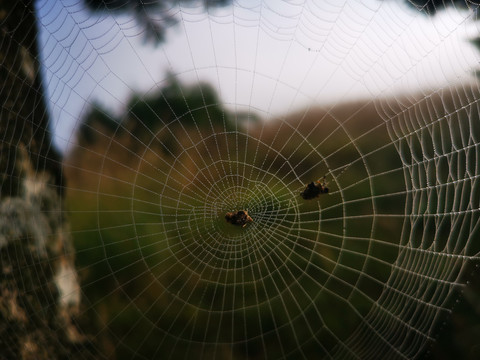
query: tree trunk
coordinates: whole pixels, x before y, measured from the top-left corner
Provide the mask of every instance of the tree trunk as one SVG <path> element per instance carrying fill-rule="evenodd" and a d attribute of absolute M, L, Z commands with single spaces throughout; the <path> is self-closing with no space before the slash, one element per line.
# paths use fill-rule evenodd
<path fill-rule="evenodd" d="M 62 177 L 60 157 L 53 147 L 48 126 L 48 118 L 42 90 L 37 43 L 37 30 L 33 1 L 0 0 L 0 96 L 2 105 L 0 115 L 0 298 L 0 359 L 20 359 L 93 358 L 96 350 L 89 339 L 78 331 L 76 320 L 80 312 L 81 293 L 74 265 L 73 248 L 62 202 Z"/>

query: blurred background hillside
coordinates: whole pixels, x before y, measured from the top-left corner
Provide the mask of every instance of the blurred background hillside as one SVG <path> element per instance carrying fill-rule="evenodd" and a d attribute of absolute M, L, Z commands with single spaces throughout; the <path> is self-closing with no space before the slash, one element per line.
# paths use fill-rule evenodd
<path fill-rule="evenodd" d="M 172 79 L 168 86 L 147 97 L 133 95 L 125 113 L 117 117 L 95 103 L 87 113 L 77 133 L 77 144 L 65 159 L 65 175 L 68 181 L 67 203 L 77 254 L 77 263 L 87 306 L 86 310 L 97 323 L 89 332 L 98 333 L 108 356 L 120 359 L 136 357 L 154 358 L 167 351 L 174 358 L 183 358 L 199 352 L 205 357 L 258 359 L 290 353 L 295 359 L 300 342 L 303 355 L 310 358 L 332 351 L 335 342 L 328 348 L 330 333 L 316 334 L 323 346 L 311 341 L 311 330 L 304 330 L 318 314 L 338 338 L 346 339 L 359 324 L 359 315 L 368 313 L 389 277 L 404 233 L 408 180 L 401 167 L 414 156 L 415 144 L 407 151 L 395 137 L 395 118 L 385 121 L 381 114 L 391 100 L 340 103 L 330 108 L 312 108 L 267 121 L 249 114 L 236 114 L 221 107 L 214 90 L 207 85 L 186 86 Z M 438 333 L 441 340 L 431 348 L 435 359 L 474 358 L 478 355 L 477 339 L 479 334 L 478 281 L 477 285 L 466 290 L 466 299 L 456 306 L 452 316 Z M 244 256 L 242 262 L 224 257 L 219 267 L 216 258 L 203 253 L 202 246 L 210 246 L 223 238 L 208 238 L 212 235 L 244 239 L 249 230 L 254 242 L 272 242 L 272 262 L 256 266 L 257 275 L 244 270 L 254 259 L 247 248 L 235 250 Z M 221 202 L 216 210 L 205 193 L 211 184 L 226 183 L 218 191 L 223 197 L 237 196 L 228 192 L 230 182 L 253 192 L 237 201 L 239 207 L 247 205 L 255 222 L 245 230 L 226 225 Z M 431 107 L 447 109 L 455 106 L 458 90 L 453 89 L 430 95 L 405 98 L 405 112 L 420 113 Z M 300 220 L 287 210 L 282 216 L 286 229 L 262 233 L 261 227 L 280 221 L 274 207 L 288 209 L 290 202 L 302 202 L 302 230 L 288 234 L 287 225 Z M 317 200 L 304 202 L 299 195 L 306 183 L 320 179 L 325 175 L 331 192 Z M 473 129 L 467 123 L 479 121 L 471 104 L 450 118 L 453 129 Z M 285 287 L 298 286 L 315 305 L 295 303 L 290 292 L 275 288 L 286 281 Z M 361 287 L 361 293 L 352 293 L 337 282 L 329 282 L 329 272 L 346 283 Z M 259 203 L 271 203 L 269 210 L 257 217 Z M 259 275 L 278 272 L 270 283 Z M 459 130 L 449 141 L 461 143 L 462 135 Z M 287 191 L 271 179 L 268 173 L 281 179 Z M 349 297 L 351 306 L 345 306 L 336 296 Z M 238 243 L 227 243 L 223 251 L 233 251 Z M 424 234 L 419 241 L 428 236 L 442 237 L 447 234 Z M 185 336 L 194 342 L 180 346 Z M 209 208 L 190 213 L 188 208 Z M 427 150 L 419 143 L 417 151 Z M 345 238 L 340 249 L 338 238 Z M 264 218 L 269 211 L 273 219 Z M 323 228 L 318 229 L 320 216 Z M 294 330 L 296 339 L 288 334 Z"/>

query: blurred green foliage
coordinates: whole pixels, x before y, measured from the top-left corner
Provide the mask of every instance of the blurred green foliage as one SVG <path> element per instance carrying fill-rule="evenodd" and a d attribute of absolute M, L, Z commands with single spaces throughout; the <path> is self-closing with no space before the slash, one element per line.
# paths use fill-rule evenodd
<path fill-rule="evenodd" d="M 84 0 L 86 5 L 91 11 L 98 12 L 103 12 L 134 15 L 138 22 L 145 30 L 144 35 L 145 39 L 157 45 L 164 40 L 166 29 L 171 26 L 177 23 L 175 7 L 180 6 L 186 7 L 190 6 L 195 7 L 202 7 L 206 10 L 215 7 L 227 6 L 232 0 L 153 0 L 149 1 L 137 0 Z"/>
<path fill-rule="evenodd" d="M 108 357 L 120 359 L 169 357 L 178 358 L 260 359 L 265 358 L 320 358 L 330 354 L 360 326 L 381 295 L 392 272 L 402 270 L 391 266 L 399 258 L 399 244 L 408 242 L 414 248 L 426 247 L 430 239 L 446 239 L 453 225 L 440 226 L 422 221 L 405 221 L 405 214 L 435 212 L 420 189 L 418 197 L 407 197 L 414 180 L 419 189 L 427 188 L 427 181 L 452 182 L 449 178 L 461 163 L 452 158 L 440 174 L 417 168 L 416 158 L 425 159 L 434 145 L 416 134 L 394 138 L 398 134 L 394 116 L 387 124 L 372 103 L 351 103 L 327 110 L 318 109 L 288 115 L 285 119 L 264 123 L 251 114 L 235 114 L 222 107 L 214 91 L 207 85 L 187 87 L 171 80 L 162 90 L 147 96 L 133 95 L 123 116 L 117 118 L 98 106 L 88 114 L 79 132 L 79 144 L 64 163 L 68 180 L 67 202 L 77 255 L 77 262 L 89 315 L 97 322 L 95 330 Z M 325 175 L 331 192 L 315 201 L 304 201 L 299 197 L 304 185 Z M 225 223 L 225 211 L 232 211 L 226 204 L 248 210 L 255 220 L 244 229 Z M 441 135 L 452 133 L 450 140 L 441 139 L 446 152 L 456 143 L 462 144 L 464 134 L 443 129 Z M 426 266 L 427 276 L 440 276 L 443 270 L 438 266 Z M 404 165 L 420 175 L 405 178 Z M 445 202 L 440 192 L 437 199 L 434 204 Z M 445 201 L 446 211 L 455 205 Z M 428 125 L 423 131 L 438 131 Z"/>

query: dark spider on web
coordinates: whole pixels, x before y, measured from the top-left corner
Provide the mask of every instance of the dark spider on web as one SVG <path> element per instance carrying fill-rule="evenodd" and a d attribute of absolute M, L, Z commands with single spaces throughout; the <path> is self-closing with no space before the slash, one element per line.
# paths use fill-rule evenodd
<path fill-rule="evenodd" d="M 234 225 L 238 225 L 242 226 L 242 228 L 246 227 L 247 224 L 253 222 L 253 219 L 249 216 L 247 211 L 245 210 L 238 210 L 240 211 L 232 212 L 227 212 L 225 216 L 225 218 L 227 222 Z"/>
<path fill-rule="evenodd" d="M 327 194 L 329 190 L 327 186 L 326 187 L 327 184 L 325 180 L 325 177 L 323 177 L 322 181 L 318 180 L 316 182 L 312 182 L 307 185 L 304 191 L 300 193 L 303 199 L 308 200 L 316 198 L 321 194 Z"/>

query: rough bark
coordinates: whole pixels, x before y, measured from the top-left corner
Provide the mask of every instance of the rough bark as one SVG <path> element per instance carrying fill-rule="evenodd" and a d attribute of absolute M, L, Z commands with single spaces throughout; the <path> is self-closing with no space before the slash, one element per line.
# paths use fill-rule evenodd
<path fill-rule="evenodd" d="M 42 93 L 38 51 L 36 42 L 37 32 L 33 1 L 0 0 L 0 99 L 2 105 L 0 111 L 0 316 L 0 359 L 29 359 L 94 358 L 94 348 L 89 339 L 78 331 L 76 319 L 80 312 L 81 293 L 74 265 L 73 249 L 62 202 L 62 178 L 60 157 L 52 146 L 45 103 Z"/>

